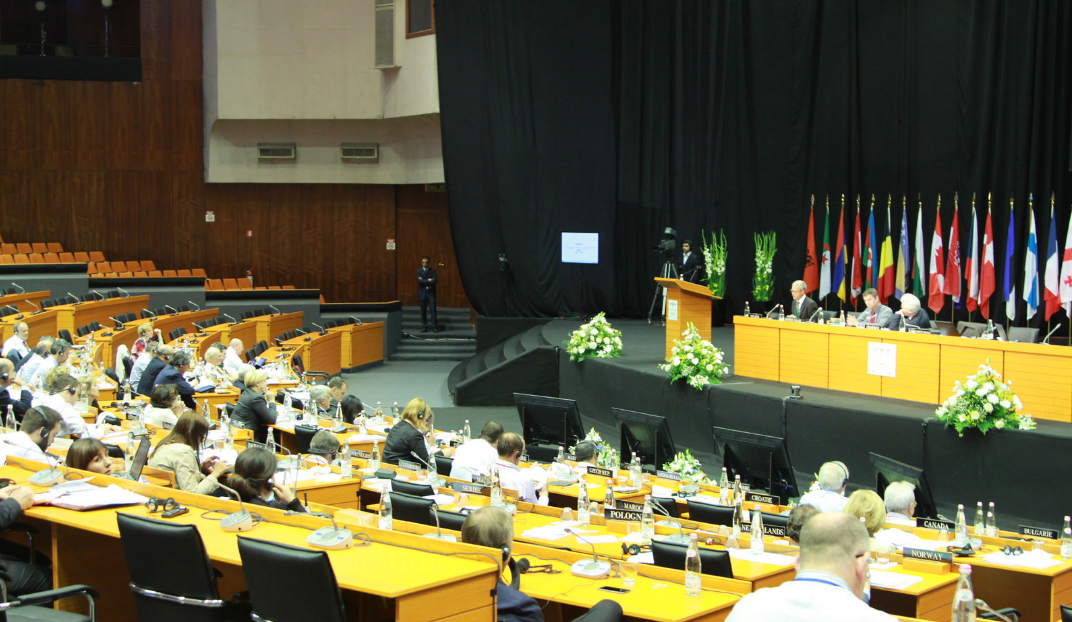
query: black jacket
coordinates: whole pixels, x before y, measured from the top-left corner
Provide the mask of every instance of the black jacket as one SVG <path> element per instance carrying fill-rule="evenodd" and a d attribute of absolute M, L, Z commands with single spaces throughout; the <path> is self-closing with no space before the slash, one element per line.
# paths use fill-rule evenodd
<path fill-rule="evenodd" d="M 164 368 L 166 364 L 162 359 L 154 357 L 148 364 L 140 377 L 137 389 L 138 394 L 146 396 L 150 396 L 157 376 Z"/>
<path fill-rule="evenodd" d="M 253 431 L 253 440 L 260 443 L 266 443 L 268 430 L 267 426 L 276 423 L 276 406 L 274 402 L 268 402 L 264 395 L 248 389 L 243 391 L 235 407 L 232 417 L 232 422 L 241 427 Z"/>
<path fill-rule="evenodd" d="M 406 421 L 398 421 L 391 429 L 385 442 L 382 458 L 382 463 L 396 465 L 400 459 L 415 462 L 410 452 L 414 452 L 426 462 L 430 462 L 425 443 L 423 434 Z"/>

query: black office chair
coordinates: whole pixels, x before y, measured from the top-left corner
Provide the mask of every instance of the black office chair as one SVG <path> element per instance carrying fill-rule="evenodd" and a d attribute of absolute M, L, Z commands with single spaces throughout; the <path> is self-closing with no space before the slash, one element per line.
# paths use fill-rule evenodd
<path fill-rule="evenodd" d="M 462 513 L 442 510 L 435 510 L 441 529 L 448 529 L 460 532 L 467 515 Z"/>
<path fill-rule="evenodd" d="M 13 315 L 19 313 L 18 309 L 14 306 L 9 305 L 0 309 L 0 317 L 5 317 L 9 315 Z"/>
<path fill-rule="evenodd" d="M 329 557 L 325 551 L 316 551 L 240 536 L 238 543 L 243 568 L 251 596 L 254 619 L 270 620 L 274 622 L 306 622 L 310 620 L 321 622 L 344 622 L 347 618 L 341 593 Z M 288 589 L 280 589 L 280 577 L 286 577 Z"/>
<path fill-rule="evenodd" d="M 96 331 L 101 329 L 101 324 L 97 321 L 92 321 L 94 322 L 90 322 L 88 326 L 90 327 L 91 331 Z"/>
<path fill-rule="evenodd" d="M 671 518 L 680 518 L 681 514 L 675 499 L 665 498 L 659 498 L 653 497 L 652 500 L 653 505 L 657 505 L 665 511 Z M 657 509 L 655 513 L 659 513 Z"/>
<path fill-rule="evenodd" d="M 122 293 L 117 289 L 113 289 L 106 292 L 106 298 L 109 299 L 119 298 L 122 297 Z"/>
<path fill-rule="evenodd" d="M 118 375 L 113 367 L 106 367 L 105 372 L 104 370 L 105 375 L 111 379 L 118 385 L 120 382 Z"/>
<path fill-rule="evenodd" d="M 393 490 L 391 494 L 392 510 L 393 519 L 429 525 L 434 525 L 434 520 L 430 513 L 434 503 L 433 500 L 394 491 L 395 485 L 399 483 L 397 479 L 391 482 Z"/>
<path fill-rule="evenodd" d="M 136 613 L 140 621 L 179 620 L 190 622 L 223 622 L 225 613 L 242 614 L 239 596 L 226 600 L 221 598 L 218 589 L 216 572 L 208 558 L 201 536 L 194 525 L 168 522 L 120 513 L 117 518 L 131 582 L 129 587 L 135 594 Z M 247 604 L 245 617 L 249 618 Z"/>
<path fill-rule="evenodd" d="M 76 331 L 79 337 L 83 337 L 89 334 L 91 331 L 88 326 L 81 326 L 77 327 Z"/>
<path fill-rule="evenodd" d="M 430 485 L 424 484 L 419 484 L 397 480 L 391 482 L 392 492 L 398 492 L 418 497 L 433 495 L 435 491 Z"/>
<path fill-rule="evenodd" d="M 1008 331 L 1008 337 L 1010 341 L 1015 341 L 1025 343 L 1035 343 L 1038 341 L 1039 329 L 1026 327 L 1010 327 Z"/>
<path fill-rule="evenodd" d="M 284 341 L 288 341 L 296 336 L 294 332 L 295 331 L 289 330 L 284 332 Z"/>
<path fill-rule="evenodd" d="M 257 342 L 254 346 L 254 350 L 255 350 L 258 357 L 265 351 L 270 347 L 267 341 L 263 340 Z"/>
<path fill-rule="evenodd" d="M 186 327 L 181 326 L 174 329 L 169 332 L 169 338 L 173 341 L 186 334 L 187 332 Z"/>
<path fill-rule="evenodd" d="M 191 310 L 189 305 L 180 305 L 179 307 L 179 311 L 182 312 L 188 312 Z"/>
<path fill-rule="evenodd" d="M 662 567 L 683 570 L 685 569 L 687 545 L 652 540 L 652 551 L 654 565 Z M 730 578 L 733 578 L 732 564 L 729 552 L 700 547 L 701 574 Z"/>
<path fill-rule="evenodd" d="M 134 358 L 128 355 L 123 357 L 122 362 L 123 367 L 125 372 L 125 378 L 130 378 L 131 372 L 135 362 Z"/>
<path fill-rule="evenodd" d="M 302 357 L 296 353 L 292 358 L 291 365 L 293 371 L 299 375 L 304 374 L 305 369 Z"/>
<path fill-rule="evenodd" d="M 74 344 L 74 341 L 69 330 L 65 329 L 59 329 L 57 332 L 58 336 L 65 341 L 70 344 Z"/>
<path fill-rule="evenodd" d="M 125 323 L 135 322 L 137 320 L 137 316 L 134 312 L 123 313 L 120 317 Z"/>
<path fill-rule="evenodd" d="M 783 528 L 787 527 L 788 523 L 788 515 L 785 515 L 770 513 L 763 511 L 761 513 L 764 526 L 779 526 Z"/>
<path fill-rule="evenodd" d="M 280 347 L 285 340 L 285 336 L 284 334 L 280 334 L 275 337 L 276 344 Z"/>
<path fill-rule="evenodd" d="M 45 299 L 41 301 L 40 306 L 43 310 L 51 307 L 56 306 L 57 303 L 52 299 Z"/>
<path fill-rule="evenodd" d="M 719 506 L 698 502 L 688 499 L 687 502 L 690 520 L 717 525 L 732 526 L 734 511 L 734 507 L 730 506 Z"/>
<path fill-rule="evenodd" d="M 1061 610 L 1062 622 L 1072 622 L 1072 606 L 1066 605 L 1060 605 Z"/>
<path fill-rule="evenodd" d="M 143 319 L 147 319 L 152 318 L 157 314 L 155 314 L 149 309 L 144 309 L 140 312 L 141 314 L 141 318 Z"/>
<path fill-rule="evenodd" d="M 26 594 L 15 597 L 8 597 L 6 582 L 0 579 L 0 613 L 6 612 L 6 622 L 95 622 L 96 599 L 100 597 L 99 592 L 93 588 L 85 585 L 73 585 L 41 592 Z M 52 609 L 52 603 L 69 598 L 80 595 L 87 599 L 89 616 Z"/>
<path fill-rule="evenodd" d="M 449 476 L 452 469 L 453 462 L 453 458 L 444 456 L 440 454 L 434 454 L 433 458 L 435 462 L 437 474 L 443 476 Z"/>
<path fill-rule="evenodd" d="M 296 336 L 301 336 L 306 335 L 311 331 L 304 327 L 300 327 L 295 329 L 294 330 Z"/>
<path fill-rule="evenodd" d="M 245 354 L 248 363 L 253 364 L 257 357 L 256 353 L 254 349 L 251 348 L 246 350 Z"/>
<path fill-rule="evenodd" d="M 13 287 L 7 287 L 0 290 L 0 295 L 6 296 L 18 293 L 17 288 Z"/>
<path fill-rule="evenodd" d="M 295 425 L 294 429 L 298 453 L 308 453 L 313 436 L 317 433 L 318 430 L 317 426 Z"/>

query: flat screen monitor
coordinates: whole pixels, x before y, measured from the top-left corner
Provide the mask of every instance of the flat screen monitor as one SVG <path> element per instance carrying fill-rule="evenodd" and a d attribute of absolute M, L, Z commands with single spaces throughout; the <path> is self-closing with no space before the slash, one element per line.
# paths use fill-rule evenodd
<path fill-rule="evenodd" d="M 673 460 L 676 453 L 676 449 L 665 417 L 616 408 L 611 408 L 612 414 L 619 425 L 621 438 L 620 451 L 620 462 L 623 468 L 628 466 L 633 452 L 637 454 L 645 471 L 653 473 L 657 470 L 662 469 L 664 464 Z"/>
<path fill-rule="evenodd" d="M 741 481 L 750 485 L 751 489 L 777 495 L 782 498 L 783 503 L 800 495 L 795 476 L 783 438 L 752 433 L 713 426 L 716 453 L 721 452 L 724 464 L 731 479 L 740 474 Z"/>
<path fill-rule="evenodd" d="M 561 236 L 561 263 L 598 264 L 599 233 L 563 232 Z"/>
<path fill-rule="evenodd" d="M 891 483 L 898 481 L 907 481 L 915 486 L 916 510 L 915 515 L 919 517 L 932 518 L 940 518 L 924 471 L 921 469 L 893 459 L 871 452 L 869 456 L 876 479 L 876 490 L 880 497 L 884 496 L 885 489 Z"/>
<path fill-rule="evenodd" d="M 572 399 L 514 393 L 514 399 L 520 419 L 524 438 L 530 458 L 542 462 L 554 461 L 559 446 L 566 447 L 575 445 L 577 441 L 584 438 L 585 434 L 576 401 Z"/>

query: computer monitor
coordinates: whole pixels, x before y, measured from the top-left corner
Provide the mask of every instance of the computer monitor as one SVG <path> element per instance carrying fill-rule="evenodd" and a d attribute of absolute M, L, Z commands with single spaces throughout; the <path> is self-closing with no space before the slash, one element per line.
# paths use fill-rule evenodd
<path fill-rule="evenodd" d="M 620 462 L 623 467 L 627 467 L 633 452 L 637 454 L 645 471 L 653 473 L 663 468 L 664 464 L 673 460 L 676 454 L 676 449 L 665 417 L 617 408 L 611 408 L 612 414 L 619 425 L 621 441 L 620 446 Z"/>
<path fill-rule="evenodd" d="M 780 496 L 783 502 L 800 495 L 795 476 L 783 438 L 740 431 L 714 426 L 715 451 L 723 455 L 723 465 L 727 470 L 731 480 L 737 475 L 755 491 L 763 491 Z"/>
<path fill-rule="evenodd" d="M 869 451 L 869 456 L 876 479 L 876 490 L 879 496 L 884 496 L 885 489 L 891 483 L 898 481 L 907 481 L 915 486 L 916 510 L 915 514 L 917 517 L 938 518 L 939 516 L 925 473 L 922 469 L 904 463 Z"/>
<path fill-rule="evenodd" d="M 530 459 L 542 462 L 550 462 L 554 460 L 559 446 L 566 447 L 575 445 L 577 441 L 584 438 L 585 434 L 576 400 L 518 393 L 514 393 L 514 399 L 520 419 L 524 438 Z"/>

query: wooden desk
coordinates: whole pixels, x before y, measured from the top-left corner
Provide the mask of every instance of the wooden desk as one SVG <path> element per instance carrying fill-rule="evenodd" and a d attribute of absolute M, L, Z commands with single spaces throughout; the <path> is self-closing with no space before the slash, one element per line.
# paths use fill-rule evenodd
<path fill-rule="evenodd" d="M 340 333 L 342 337 L 341 354 L 341 365 L 343 369 L 350 369 L 377 362 L 383 362 L 383 321 L 358 325 L 347 325 L 328 329 L 328 333 Z"/>
<path fill-rule="evenodd" d="M 257 324 L 256 341 L 266 341 L 270 344 L 274 344 L 276 336 L 288 331 L 302 327 L 304 316 L 303 312 L 292 312 L 252 317 L 245 321 Z M 247 347 L 251 347 L 253 343 L 246 343 Z"/>
<path fill-rule="evenodd" d="M 43 335 L 57 336 L 57 324 L 59 313 L 53 308 L 39 312 L 9 315 L 0 320 L 0 339 L 5 341 L 14 334 L 14 325 L 20 321 L 24 321 L 28 324 L 29 334 L 28 342 L 32 349 Z"/>
<path fill-rule="evenodd" d="M 21 312 L 29 313 L 42 310 L 42 301 L 51 297 L 50 289 L 41 291 L 28 292 L 13 294 L 5 296 L 0 296 L 0 307 L 13 306 Z"/>
<path fill-rule="evenodd" d="M 315 333 L 296 337 L 283 343 L 283 347 L 291 347 L 296 350 L 289 353 L 291 357 L 295 354 L 301 355 L 307 371 L 321 371 L 331 375 L 338 373 L 342 370 L 342 346 L 343 336 L 341 332 L 329 332 L 325 334 Z"/>
<path fill-rule="evenodd" d="M 58 312 L 57 329 L 66 329 L 75 334 L 76 328 L 97 321 L 103 326 L 114 326 L 114 322 L 110 318 L 126 313 L 132 313 L 139 314 L 141 310 L 147 307 L 149 299 L 148 295 L 114 298 L 74 304 L 60 305 L 52 308 Z"/>
<path fill-rule="evenodd" d="M 938 404 L 952 394 L 954 383 L 976 373 L 979 366 L 988 360 L 1007 382 L 1012 380 L 1026 412 L 1037 418 L 1072 422 L 1072 354 L 1072 349 L 1040 344 L 1001 342 L 953 337 L 740 317 L 735 317 L 735 374 L 796 384 Z M 895 377 L 867 375 L 868 344 L 874 342 L 897 345 L 897 359 Z M 793 359 L 801 352 L 808 352 L 809 366 L 793 365 Z"/>

